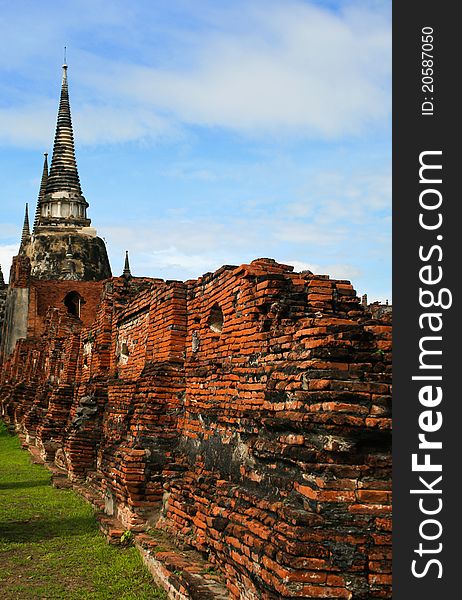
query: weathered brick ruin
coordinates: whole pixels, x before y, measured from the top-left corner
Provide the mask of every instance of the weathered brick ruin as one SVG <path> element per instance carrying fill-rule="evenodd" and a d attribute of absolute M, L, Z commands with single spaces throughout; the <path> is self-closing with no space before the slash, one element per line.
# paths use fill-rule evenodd
<path fill-rule="evenodd" d="M 0 342 L 1 340 L 1 333 L 3 325 L 4 319 L 5 308 L 7 291 L 8 285 L 5 283 L 3 273 L 0 264 Z"/>
<path fill-rule="evenodd" d="M 57 262 L 63 276 L 49 277 L 30 248 L 32 244 L 23 233 L 23 244 L 30 247 L 13 259 L 2 340 L 1 402 L 3 415 L 47 461 L 64 470 L 72 481 L 85 483 L 126 530 L 163 532 L 181 549 L 193 548 L 213 566 L 228 592 L 194 592 L 186 575 L 166 567 L 174 551 L 160 548 L 155 555 L 172 598 L 228 598 L 239 599 L 326 598 L 359 599 L 391 598 L 391 327 L 389 311 L 378 315 L 361 304 L 349 282 L 307 272 L 294 273 L 292 268 L 264 258 L 239 267 L 225 266 L 198 279 L 184 282 L 132 277 L 127 263 L 122 277 L 110 277 L 99 253 L 94 273 L 70 267 L 88 222 L 68 225 L 74 241 Z M 67 279 L 69 272 L 80 274 L 79 278 Z M 66 227 L 55 217 L 57 229 Z"/>

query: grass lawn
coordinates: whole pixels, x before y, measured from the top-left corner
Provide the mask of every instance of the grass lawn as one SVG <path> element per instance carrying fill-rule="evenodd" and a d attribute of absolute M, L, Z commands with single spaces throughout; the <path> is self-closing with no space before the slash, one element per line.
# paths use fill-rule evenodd
<path fill-rule="evenodd" d="M 166 599 L 166 593 L 156 588 L 136 549 L 110 546 L 99 532 L 92 508 L 72 491 L 54 489 L 50 483 L 50 473 L 42 466 L 31 464 L 28 452 L 21 449 L 18 438 L 9 434 L 4 424 L 0 422 L 0 600 L 53 599 L 120 599 L 129 600 Z"/>

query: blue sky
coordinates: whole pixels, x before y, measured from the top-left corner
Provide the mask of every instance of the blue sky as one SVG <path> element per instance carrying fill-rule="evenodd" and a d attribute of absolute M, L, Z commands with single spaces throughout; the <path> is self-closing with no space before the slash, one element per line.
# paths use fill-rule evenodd
<path fill-rule="evenodd" d="M 176 279 L 191 279 L 225 264 L 240 264 L 259 257 L 271 257 L 296 267 L 351 280 L 359 294 L 367 292 L 371 300 L 391 298 L 391 1 L 227 0 L 65 0 L 0 2 L 0 262 L 6 275 L 18 244 L 26 201 L 35 207 L 44 152 L 51 153 L 59 94 L 64 45 L 68 46 L 69 86 L 79 173 L 92 224 L 106 241 L 114 274 L 121 273 L 125 248 L 129 249 L 133 274 Z"/>

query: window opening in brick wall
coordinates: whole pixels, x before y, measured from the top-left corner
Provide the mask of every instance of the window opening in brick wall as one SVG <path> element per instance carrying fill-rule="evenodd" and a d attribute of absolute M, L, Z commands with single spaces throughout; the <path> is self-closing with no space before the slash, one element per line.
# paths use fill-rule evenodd
<path fill-rule="evenodd" d="M 84 302 L 83 298 L 75 291 L 71 291 L 66 295 L 64 299 L 64 303 L 67 308 L 68 313 L 80 318 L 81 311 L 81 307 Z"/>
<path fill-rule="evenodd" d="M 130 353 L 126 342 L 122 342 L 120 352 L 123 357 L 128 357 Z"/>
<path fill-rule="evenodd" d="M 224 320 L 223 313 L 219 305 L 215 304 L 212 308 L 210 313 L 209 320 L 209 325 L 211 330 L 216 333 L 221 333 L 222 331 Z"/>

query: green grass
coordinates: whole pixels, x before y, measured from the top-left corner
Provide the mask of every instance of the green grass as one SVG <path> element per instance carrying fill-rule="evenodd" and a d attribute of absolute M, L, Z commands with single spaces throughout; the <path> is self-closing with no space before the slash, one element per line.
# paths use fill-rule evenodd
<path fill-rule="evenodd" d="M 100 533 L 91 507 L 71 490 L 57 490 L 50 485 L 50 473 L 42 466 L 31 464 L 29 454 L 20 448 L 18 437 L 9 434 L 4 424 L 0 422 L 0 590 L 1 600 L 51 599 L 82 600 L 124 599 L 131 600 L 166 599 L 165 591 L 156 588 L 136 549 L 110 546 Z"/>

